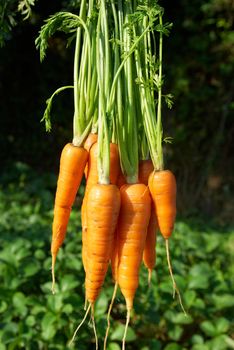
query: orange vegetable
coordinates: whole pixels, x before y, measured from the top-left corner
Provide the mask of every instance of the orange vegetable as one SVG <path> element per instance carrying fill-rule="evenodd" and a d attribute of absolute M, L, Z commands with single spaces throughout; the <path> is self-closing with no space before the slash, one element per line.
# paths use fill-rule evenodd
<path fill-rule="evenodd" d="M 90 133 L 87 138 L 84 144 L 84 148 L 88 151 L 86 152 L 90 152 L 90 150 L 93 144 L 97 142 L 98 138 L 98 134 L 94 133 Z M 87 179 L 88 168 L 88 164 L 87 163 L 84 171 L 85 175 L 85 178 Z"/>
<path fill-rule="evenodd" d="M 148 184 L 155 207 L 155 212 L 157 217 L 158 223 L 159 228 L 164 238 L 167 239 L 171 236 L 174 227 L 174 223 L 176 215 L 176 182 L 175 177 L 171 171 L 167 170 L 161 171 L 155 171 L 151 173 Z"/>
<path fill-rule="evenodd" d="M 72 143 L 67 143 L 63 149 L 60 160 L 60 167 L 58 179 L 55 199 L 54 212 L 54 216 L 52 230 L 52 240 L 51 244 L 52 264 L 52 274 L 53 280 L 52 291 L 54 291 L 54 267 L 57 254 L 59 249 L 63 242 L 65 238 L 67 227 L 69 221 L 71 209 L 78 191 L 88 157 L 88 152 L 83 148 L 74 146 Z"/>
<path fill-rule="evenodd" d="M 151 208 L 151 200 L 148 187 L 143 184 L 128 184 L 122 186 L 120 190 L 121 198 L 121 206 L 118 224 L 118 257 L 119 261 L 118 266 L 118 283 L 126 301 L 126 305 L 130 317 L 130 312 L 133 306 L 133 300 L 139 281 L 139 270 L 142 259 L 143 251 L 145 243 Z"/>
<path fill-rule="evenodd" d="M 86 188 L 86 192 L 88 192 L 90 187 L 93 185 L 98 183 L 98 165 L 97 167 L 98 159 L 98 144 L 97 142 L 92 145 L 92 146 L 89 153 L 88 166 L 87 179 Z M 110 143 L 110 183 L 112 184 L 116 184 L 120 169 L 119 158 L 118 146 L 114 143 Z"/>
<path fill-rule="evenodd" d="M 86 213 L 87 217 L 87 245 L 86 247 L 87 251 L 85 288 L 86 292 L 86 298 L 89 303 L 93 305 L 101 289 L 108 267 L 109 262 L 111 255 L 114 237 L 114 233 L 116 229 L 120 206 L 120 193 L 118 187 L 111 184 L 107 185 L 97 184 L 91 187 L 87 196 L 87 207 L 88 209 Z"/>
<path fill-rule="evenodd" d="M 82 226 L 82 256 L 84 268 L 86 271 L 86 237 L 85 237 L 87 230 L 86 207 L 86 203 L 88 192 L 90 187 L 98 183 L 98 172 L 97 163 L 98 145 L 96 141 L 90 148 L 89 158 L 87 165 L 88 169 L 86 177 L 87 181 L 86 188 L 81 210 Z M 113 143 L 110 143 L 110 180 L 111 184 L 116 184 L 118 176 L 120 170 L 119 159 L 119 154 L 117 145 Z M 97 135 L 95 134 L 89 134 L 92 135 Z M 94 136 L 91 137 L 94 139 Z"/>
<path fill-rule="evenodd" d="M 151 215 L 147 231 L 147 235 L 144 249 L 143 254 L 143 260 L 144 264 L 148 270 L 148 283 L 150 283 L 153 268 L 154 268 L 156 261 L 156 235 L 158 226 L 154 206 L 152 201 Z M 148 160 L 144 160 L 140 161 L 139 166 L 139 182 L 144 184 L 147 185 L 149 176 L 153 170 L 154 169 L 152 161 L 150 159 Z"/>

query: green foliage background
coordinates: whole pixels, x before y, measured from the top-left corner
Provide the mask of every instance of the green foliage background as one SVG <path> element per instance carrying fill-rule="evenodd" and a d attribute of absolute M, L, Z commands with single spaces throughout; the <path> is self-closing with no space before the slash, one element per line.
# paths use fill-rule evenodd
<path fill-rule="evenodd" d="M 174 96 L 174 106 L 172 110 L 164 109 L 164 133 L 173 137 L 173 144 L 165 147 L 167 164 L 176 174 L 178 181 L 178 219 L 171 243 L 171 254 L 176 279 L 182 292 L 185 305 L 189 313 L 187 318 L 182 314 L 177 300 L 172 298 L 172 288 L 167 268 L 164 242 L 159 236 L 157 250 L 157 266 L 149 289 L 147 285 L 147 274 L 142 266 L 140 286 L 136 296 L 135 307 L 128 336 L 127 349 L 155 350 L 221 350 L 234 348 L 234 280 L 233 177 L 233 138 L 234 129 L 233 118 L 234 34 L 233 30 L 234 6 L 231 0 L 190 1 L 161 1 L 165 9 L 165 19 L 174 24 L 170 38 L 165 39 L 164 51 L 165 93 L 172 92 Z M 45 18 L 59 10 L 75 10 L 80 1 L 35 1 L 30 18 L 23 21 L 24 14 L 17 11 L 19 1 L 7 0 L 0 3 L 1 16 L 0 83 L 0 113 L 1 117 L 0 140 L 0 349 L 65 349 L 73 331 L 84 315 L 84 273 L 81 261 L 81 243 L 80 206 L 82 198 L 82 188 L 75 204 L 65 244 L 59 255 L 56 268 L 57 280 L 57 292 L 54 297 L 50 292 L 50 255 L 49 250 L 53 204 L 60 151 L 64 144 L 71 139 L 72 129 L 73 103 L 72 95 L 69 91 L 57 98 L 53 107 L 53 131 L 47 135 L 40 121 L 45 107 L 45 101 L 55 89 L 62 85 L 70 84 L 72 79 L 73 47 L 66 48 L 66 37 L 58 33 L 51 40 L 47 60 L 41 65 L 34 43 L 37 33 Z M 112 314 L 109 350 L 119 350 L 125 321 L 125 311 L 124 300 L 119 292 Z M 103 291 L 96 308 L 96 319 L 100 345 L 103 339 L 106 323 L 105 318 L 113 287 L 109 273 Z M 80 331 L 74 349 L 94 349 L 93 327 L 87 321 Z"/>

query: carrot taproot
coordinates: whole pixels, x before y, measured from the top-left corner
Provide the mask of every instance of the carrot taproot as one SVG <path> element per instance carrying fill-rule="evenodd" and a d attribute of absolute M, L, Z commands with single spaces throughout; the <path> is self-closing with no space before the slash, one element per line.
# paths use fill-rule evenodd
<path fill-rule="evenodd" d="M 149 224 L 147 229 L 147 233 L 143 254 L 143 262 L 145 266 L 148 270 L 148 284 L 150 284 L 153 269 L 154 269 L 156 261 L 156 249 L 157 229 L 158 228 L 157 219 L 154 210 L 152 206 Z"/>
<path fill-rule="evenodd" d="M 158 226 L 157 223 L 157 219 L 155 214 L 154 205 L 152 201 L 152 205 L 150 219 L 147 231 L 147 233 L 143 254 L 143 262 L 146 267 L 148 270 L 148 284 L 150 284 L 152 273 L 152 271 L 155 265 L 156 261 L 156 240 L 157 236 L 156 235 Z M 138 171 L 139 182 L 148 185 L 148 181 L 149 177 L 153 170 L 154 169 L 153 164 L 151 159 L 146 159 L 148 160 L 141 160 L 139 164 L 139 173 Z"/>
<path fill-rule="evenodd" d="M 151 195 L 154 202 L 155 207 L 155 211 L 157 218 L 160 231 L 164 238 L 167 239 L 171 236 L 174 227 L 174 223 L 176 215 L 176 182 L 174 174 L 168 170 L 163 170 L 161 171 L 154 171 L 150 174 L 148 183 Z"/>
<path fill-rule="evenodd" d="M 133 306 L 133 300 L 139 281 L 139 270 L 142 258 L 150 215 L 151 205 L 151 200 L 148 187 L 143 184 L 127 184 L 122 186 L 120 190 L 121 198 L 121 206 L 118 224 L 118 281 L 121 291 L 125 298 L 128 312 L 129 314 Z"/>
<path fill-rule="evenodd" d="M 93 144 L 97 142 L 98 136 L 98 134 L 96 133 L 90 133 L 87 138 L 84 144 L 84 148 L 88 151 L 86 152 L 90 152 L 90 150 Z M 84 172 L 85 176 L 86 180 L 87 179 L 88 169 L 88 164 L 86 164 Z"/>
<path fill-rule="evenodd" d="M 113 241 L 119 213 L 120 205 L 120 193 L 118 187 L 112 184 L 107 185 L 103 184 L 95 184 L 89 189 L 87 196 L 87 201 L 86 205 L 89 210 L 86 211 L 87 227 L 87 265 L 85 283 L 86 297 L 89 303 L 93 305 L 101 289 L 107 271 L 112 249 Z"/>
<path fill-rule="evenodd" d="M 97 142 L 98 138 L 98 134 L 96 133 L 90 133 L 87 138 L 84 144 L 84 148 L 89 152 L 93 144 Z"/>
<path fill-rule="evenodd" d="M 173 286 L 173 296 L 177 293 L 181 307 L 185 315 L 187 315 L 182 302 L 181 296 L 174 277 L 171 264 L 169 250 L 169 239 L 173 231 L 176 214 L 176 195 L 177 189 L 176 180 L 174 174 L 169 170 L 162 170 L 158 171 L 154 171 L 150 174 L 148 183 L 152 198 L 154 202 L 155 212 L 157 219 L 159 229 L 165 240 L 166 246 L 166 250 L 168 266 Z"/>
<path fill-rule="evenodd" d="M 86 192 L 88 192 L 91 186 L 98 183 L 98 144 L 97 142 L 92 145 L 92 146 L 89 153 L 88 164 L 87 180 L 86 185 Z M 116 184 L 120 169 L 119 156 L 118 148 L 117 144 L 113 143 L 110 143 L 110 183 L 112 184 Z"/>
<path fill-rule="evenodd" d="M 52 264 L 52 278 L 53 282 L 52 287 L 52 292 L 54 292 L 55 279 L 54 272 L 55 262 L 58 251 L 63 242 L 65 238 L 67 227 L 69 221 L 71 209 L 75 199 L 78 190 L 80 185 L 86 163 L 88 159 L 88 152 L 84 148 L 75 146 L 71 143 L 67 143 L 64 147 L 61 154 L 60 163 L 60 167 L 55 198 L 54 211 L 54 216 L 52 228 L 52 240 L 51 244 Z"/>
<path fill-rule="evenodd" d="M 90 187 L 98 183 L 97 154 L 98 156 L 98 145 L 96 141 L 91 147 L 89 155 L 88 164 L 87 163 L 88 168 L 87 177 L 86 176 L 87 181 L 85 193 L 82 204 L 81 210 L 82 232 L 82 258 L 85 271 L 86 269 L 86 244 L 87 226 L 86 207 L 86 203 L 88 194 Z M 113 143 L 110 143 L 110 181 L 112 184 L 116 184 L 120 168 L 119 161 L 119 154 L 117 145 Z M 96 135 L 95 133 L 91 135 Z"/>

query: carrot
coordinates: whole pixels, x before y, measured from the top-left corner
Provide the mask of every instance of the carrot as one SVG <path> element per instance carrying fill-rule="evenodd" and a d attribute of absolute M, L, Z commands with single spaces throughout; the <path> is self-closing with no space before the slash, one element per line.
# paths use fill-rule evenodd
<path fill-rule="evenodd" d="M 166 249 L 168 266 L 172 281 L 173 285 L 173 297 L 177 291 L 177 293 L 181 307 L 186 316 L 186 312 L 183 306 L 182 301 L 179 290 L 177 286 L 173 275 L 172 268 L 170 260 L 169 247 L 169 242 L 168 240 L 171 235 L 173 231 L 176 214 L 176 193 L 177 189 L 175 175 L 169 170 L 153 171 L 149 177 L 149 187 L 151 194 L 155 207 L 155 213 L 157 218 L 158 224 L 160 231 L 165 239 L 166 245 Z"/>
<path fill-rule="evenodd" d="M 90 133 L 87 138 L 84 144 L 84 148 L 88 151 L 86 152 L 90 152 L 90 150 L 93 144 L 97 142 L 98 136 L 98 134 L 94 133 Z M 84 171 L 85 175 L 85 178 L 87 179 L 88 168 L 88 164 L 87 163 Z"/>
<path fill-rule="evenodd" d="M 151 202 L 149 191 L 147 187 L 143 184 L 128 184 L 121 187 L 120 191 L 121 197 L 121 206 L 118 224 L 118 238 L 119 242 L 118 247 L 118 256 L 119 260 L 118 267 L 118 282 L 121 290 L 125 298 L 128 312 L 132 309 L 134 296 L 138 285 L 139 276 L 138 275 L 141 262 L 146 237 L 150 214 Z"/>
<path fill-rule="evenodd" d="M 139 163 L 139 169 L 138 174 L 139 182 L 144 184 L 147 185 L 148 185 L 148 179 L 150 175 L 154 169 L 154 167 L 151 159 L 146 159 L 148 160 L 141 160 Z"/>
<path fill-rule="evenodd" d="M 96 133 L 90 133 L 87 138 L 84 144 L 84 148 L 89 152 L 91 147 L 92 147 L 93 144 L 97 142 L 98 136 L 98 134 Z"/>
<path fill-rule="evenodd" d="M 167 170 L 163 170 L 161 171 L 156 171 L 152 172 L 149 178 L 149 187 L 151 194 L 153 200 L 155 205 L 155 211 L 157 218 L 160 231 L 165 239 L 168 239 L 171 235 L 174 227 L 174 223 L 176 215 L 176 182 L 175 177 L 171 171 Z"/>
<path fill-rule="evenodd" d="M 148 270 L 148 284 L 150 284 L 152 273 L 152 269 L 153 271 L 156 261 L 156 244 L 157 234 L 156 236 L 158 226 L 157 221 L 156 215 L 155 214 L 153 206 L 151 209 L 150 221 L 148 226 L 146 240 L 144 249 L 143 254 L 143 261 L 145 266 Z"/>
<path fill-rule="evenodd" d="M 82 224 L 82 256 L 84 268 L 86 271 L 86 239 L 85 237 L 87 233 L 87 227 L 86 208 L 86 204 L 88 192 L 91 186 L 97 184 L 98 182 L 97 156 L 98 150 L 98 146 L 97 142 L 91 146 L 89 155 L 88 164 L 87 181 L 86 188 L 81 210 Z M 110 181 L 112 184 L 116 184 L 120 168 L 119 161 L 119 157 L 118 148 L 116 144 L 110 142 Z M 95 133 L 91 135 L 96 135 Z"/>
<path fill-rule="evenodd" d="M 88 193 L 87 200 L 87 219 L 87 264 L 85 284 L 86 293 L 86 297 L 89 303 L 93 305 L 101 289 L 107 271 L 112 249 L 113 241 L 119 213 L 120 205 L 120 194 L 117 186 L 111 184 L 107 185 L 101 184 L 97 184 L 92 186 Z"/>
<path fill-rule="evenodd" d="M 148 270 L 148 283 L 150 284 L 151 277 L 153 268 L 154 268 L 156 260 L 156 233 L 158 225 L 157 224 L 157 220 L 152 202 L 152 205 L 150 219 L 147 231 L 147 235 L 144 249 L 143 254 L 143 260 L 144 264 Z M 151 159 L 147 159 L 149 160 L 144 160 L 140 161 L 139 166 L 139 182 L 148 185 L 148 180 L 149 176 L 153 170 L 154 168 Z"/>
<path fill-rule="evenodd" d="M 118 266 L 118 281 L 121 291 L 125 298 L 127 310 L 127 317 L 123 339 L 122 347 L 124 350 L 128 326 L 130 319 L 130 314 L 133 307 L 133 302 L 135 294 L 139 281 L 139 270 L 142 259 L 143 251 L 145 243 L 150 215 L 151 205 L 151 200 L 148 187 L 143 184 L 128 184 L 122 186 L 120 190 L 121 198 L 121 206 L 118 224 L 118 238 L 119 242 L 118 247 L 118 257 L 119 261 Z"/>
<path fill-rule="evenodd" d="M 54 212 L 54 216 L 52 230 L 52 240 L 51 244 L 52 264 L 52 277 L 53 281 L 52 288 L 52 292 L 54 292 L 54 286 L 55 282 L 54 271 L 55 262 L 58 251 L 63 242 L 65 238 L 68 223 L 72 206 L 74 202 L 77 192 L 79 188 L 83 173 L 88 157 L 88 152 L 84 148 L 75 146 L 71 143 L 67 143 L 63 149 L 60 160 L 60 167 L 58 179 L 55 199 Z"/>
<path fill-rule="evenodd" d="M 92 145 L 92 146 L 90 150 L 88 162 L 88 168 L 87 177 L 86 190 L 87 194 L 91 186 L 98 183 L 98 144 L 97 142 Z M 116 184 L 120 169 L 119 161 L 119 157 L 118 146 L 114 143 L 110 143 L 110 183 L 112 184 Z"/>
<path fill-rule="evenodd" d="M 117 185 L 120 189 L 122 185 L 126 184 L 126 180 L 125 177 L 122 172 L 121 169 L 120 170 L 117 180 Z"/>

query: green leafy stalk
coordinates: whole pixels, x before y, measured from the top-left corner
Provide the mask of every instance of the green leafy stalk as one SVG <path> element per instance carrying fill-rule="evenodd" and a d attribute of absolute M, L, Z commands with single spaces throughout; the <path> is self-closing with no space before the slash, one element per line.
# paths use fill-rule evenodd
<path fill-rule="evenodd" d="M 49 132 L 50 132 L 52 127 L 51 124 L 51 111 L 53 99 L 55 96 L 66 89 L 72 89 L 75 87 L 71 86 L 65 86 L 58 88 L 50 97 L 50 98 L 46 100 L 47 107 L 46 108 L 42 120 L 41 118 L 41 122 L 45 122 L 46 131 Z"/>
<path fill-rule="evenodd" d="M 99 183 L 104 184 L 110 184 L 109 174 L 110 176 L 110 140 L 108 128 L 107 123 L 106 102 L 106 98 L 105 93 L 107 89 L 107 85 L 106 80 L 110 78 L 109 75 L 109 59 L 107 43 L 109 42 L 108 34 L 107 19 L 106 14 L 105 1 L 101 0 L 100 4 L 100 8 L 98 20 L 97 31 L 97 41 L 96 45 L 97 51 L 96 57 L 97 61 L 97 71 L 99 91 L 98 125 L 98 173 Z"/>

